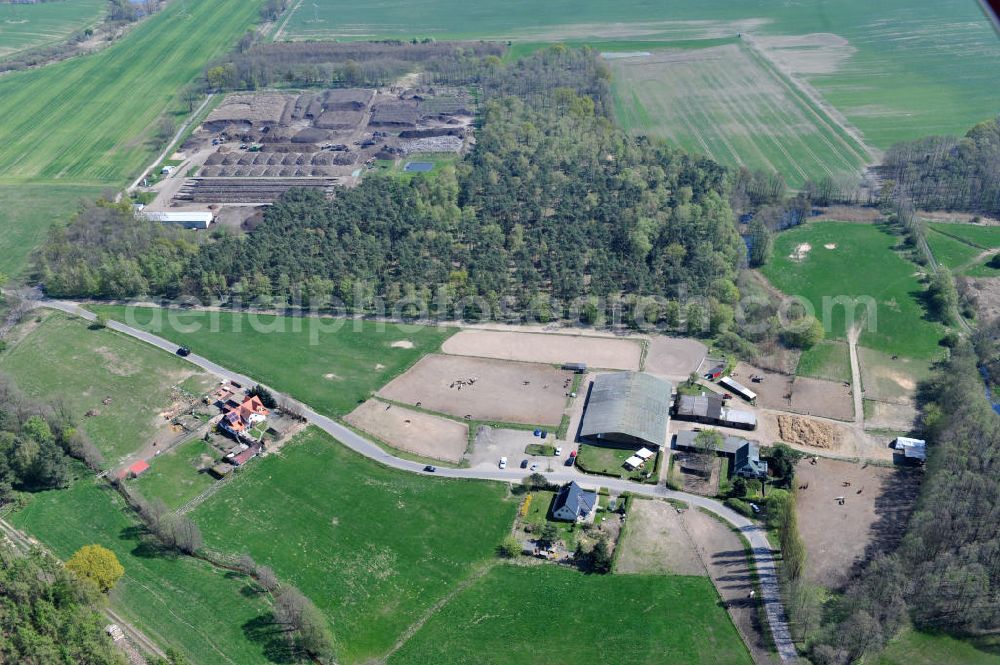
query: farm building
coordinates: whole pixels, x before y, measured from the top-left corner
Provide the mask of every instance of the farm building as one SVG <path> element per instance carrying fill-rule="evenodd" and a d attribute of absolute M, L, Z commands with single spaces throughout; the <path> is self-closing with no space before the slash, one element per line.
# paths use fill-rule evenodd
<path fill-rule="evenodd" d="M 585 521 L 591 517 L 598 503 L 597 492 L 587 491 L 573 481 L 559 489 L 552 506 L 552 514 L 554 518 L 566 521 Z"/>
<path fill-rule="evenodd" d="M 893 441 L 893 447 L 903 456 L 906 461 L 918 464 L 923 464 L 926 460 L 926 441 L 907 437 L 899 437 Z"/>
<path fill-rule="evenodd" d="M 214 214 L 209 211 L 187 210 L 177 210 L 175 211 L 158 211 L 156 212 L 144 211 L 143 215 L 151 221 L 179 225 L 189 229 L 207 229 L 214 220 Z"/>
<path fill-rule="evenodd" d="M 704 394 L 697 396 L 679 394 L 673 414 L 676 419 L 720 426 L 751 430 L 756 429 L 757 424 L 755 415 L 748 411 L 737 410 L 726 406 L 722 397 L 714 394 Z"/>
<path fill-rule="evenodd" d="M 265 420 L 270 411 L 264 406 L 259 397 L 253 396 L 248 398 L 238 406 L 229 409 L 224 415 L 219 424 L 220 428 L 234 436 L 238 440 L 242 437 L 250 436 L 248 432 L 256 424 Z"/>
<path fill-rule="evenodd" d="M 655 450 L 664 445 L 666 441 L 672 390 L 672 384 L 649 374 L 636 372 L 620 372 L 598 375 L 592 384 L 585 408 L 579 436 L 590 442 L 620 447 L 645 446 Z"/>
<path fill-rule="evenodd" d="M 729 474 L 749 478 L 763 478 L 767 476 L 767 463 L 760 459 L 759 448 L 756 443 L 734 436 L 725 436 L 721 445 L 716 448 L 716 453 L 730 457 Z M 695 442 L 698 432 L 692 431 L 683 431 L 676 433 L 674 441 L 674 448 L 687 451 L 700 451 L 699 447 Z"/>
<path fill-rule="evenodd" d="M 752 404 L 756 402 L 757 394 L 750 390 L 730 377 L 724 377 L 719 380 L 719 385 L 721 385 Z"/>

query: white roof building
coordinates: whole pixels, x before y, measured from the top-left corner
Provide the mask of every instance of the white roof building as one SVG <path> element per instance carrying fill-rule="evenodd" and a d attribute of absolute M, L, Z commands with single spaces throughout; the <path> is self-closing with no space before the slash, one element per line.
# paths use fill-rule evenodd
<path fill-rule="evenodd" d="M 166 223 L 178 224 L 190 229 L 207 229 L 214 220 L 214 215 L 211 211 L 188 210 L 156 211 L 148 211 L 144 210 L 141 214 L 151 221 Z"/>

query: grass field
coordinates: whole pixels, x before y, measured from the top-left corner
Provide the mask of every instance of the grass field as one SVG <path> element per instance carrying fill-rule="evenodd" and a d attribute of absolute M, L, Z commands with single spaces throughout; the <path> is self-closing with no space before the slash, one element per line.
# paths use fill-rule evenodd
<path fill-rule="evenodd" d="M 951 270 L 959 269 L 973 262 L 978 255 L 982 253 L 982 249 L 967 242 L 932 229 L 927 230 L 927 242 L 937 262 L 941 265 Z"/>
<path fill-rule="evenodd" d="M 182 115 L 188 110 L 177 98 L 180 88 L 193 80 L 208 60 L 227 51 L 254 21 L 259 2 L 242 0 L 191 0 L 173 4 L 133 29 L 125 39 L 92 56 L 81 57 L 37 69 L 13 73 L 0 78 L 0 116 L 6 120 L 0 125 L 0 180 L 53 180 L 69 183 L 110 183 L 119 185 L 145 167 L 156 148 L 147 141 L 158 118 L 169 109 Z"/>
<path fill-rule="evenodd" d="M 384 0 L 375 7 L 343 0 L 298 1 L 277 39 L 403 37 L 465 38 L 499 38 L 525 42 L 656 42 L 733 37 L 739 32 L 757 38 L 770 57 L 807 82 L 863 132 L 866 142 L 883 150 L 895 142 L 932 134 L 962 134 L 972 125 L 995 115 L 1000 104 L 1000 91 L 995 84 L 995 64 L 1000 57 L 1000 43 L 975 0 L 887 0 L 875 4 L 864 0 L 842 0 L 833 12 L 824 4 L 806 5 L 775 0 L 752 3 L 734 0 L 705 3 L 694 0 L 660 3 L 639 0 L 611 3 L 600 0 L 550 0 L 542 4 L 528 0 L 490 0 L 474 3 L 451 0 L 417 3 L 400 0 Z"/>
<path fill-rule="evenodd" d="M 171 312 L 180 326 L 170 326 L 163 310 L 134 308 L 131 319 L 124 307 L 94 306 L 93 310 L 138 327 L 150 330 L 226 367 L 247 375 L 292 396 L 329 415 L 346 415 L 373 392 L 407 369 L 426 353 L 437 351 L 442 343 L 455 330 L 428 326 L 408 326 L 403 330 L 393 324 L 380 324 L 368 321 L 298 318 L 226 313 Z M 256 331 L 252 327 L 252 319 L 261 322 Z M 200 329 L 194 332 L 178 329 L 185 327 Z M 413 348 L 404 348 L 405 342 L 410 342 Z"/>
<path fill-rule="evenodd" d="M 969 224 L 937 223 L 931 223 L 927 225 L 933 230 L 941 234 L 957 239 L 966 243 L 985 250 L 990 249 L 1000 248 L 1000 226 L 988 226 Z"/>
<path fill-rule="evenodd" d="M 527 567 L 499 565 L 441 609 L 388 661 L 389 665 L 478 663 L 482 665 L 539 662 L 553 665 L 587 663 L 647 664 L 668 663 L 731 665 L 753 662 L 707 577 L 630 575 L 586 576 L 575 571 L 548 565 Z"/>
<path fill-rule="evenodd" d="M 875 661 L 875 665 L 938 665 L 944 663 L 951 663 L 965 665 L 1000 665 L 1000 641 L 996 637 L 976 639 L 962 640 L 945 635 L 930 634 L 914 631 L 907 631 L 892 641 Z"/>
<path fill-rule="evenodd" d="M 112 607 L 163 647 L 173 646 L 193 665 L 251 665 L 287 661 L 280 659 L 273 661 L 265 654 L 272 653 L 274 636 L 266 637 L 269 610 L 262 597 L 250 588 L 243 579 L 194 560 L 160 555 L 139 539 L 137 526 L 123 511 L 122 502 L 114 492 L 84 477 L 69 489 L 42 493 L 34 496 L 28 507 L 9 516 L 11 523 L 39 539 L 65 560 L 83 545 L 97 543 L 113 550 L 125 569 L 125 575 L 111 595 Z"/>
<path fill-rule="evenodd" d="M 626 479 L 641 480 L 645 473 L 653 471 L 655 467 L 656 457 L 652 457 L 643 468 L 631 472 L 623 467 L 623 462 L 634 454 L 634 450 L 628 449 L 621 449 L 603 446 L 586 444 L 579 444 L 576 464 L 583 472 L 620 477 Z"/>
<path fill-rule="evenodd" d="M 33 4 L 0 4 L 0 59 L 12 53 L 53 43 L 67 38 L 73 33 L 97 22 L 107 8 L 107 0 L 66 0 L 62 2 L 52 2 Z"/>
<path fill-rule="evenodd" d="M 216 480 L 206 472 L 198 471 L 208 462 L 214 463 L 220 455 L 209 445 L 198 437 L 182 444 L 159 456 L 152 461 L 150 469 L 132 483 L 140 493 L 148 499 L 160 499 L 171 509 L 178 509 L 212 485 Z"/>
<path fill-rule="evenodd" d="M 705 154 L 724 164 L 779 172 L 795 188 L 807 179 L 818 180 L 824 177 L 853 177 L 871 158 L 866 147 L 846 133 L 841 126 L 746 45 L 736 43 L 704 49 L 658 50 L 643 56 L 610 59 L 617 120 L 630 131 L 661 136 L 690 151 Z"/>
<path fill-rule="evenodd" d="M 824 341 L 805 351 L 800 358 L 795 375 L 844 382 L 852 381 L 848 344 L 837 341 Z"/>
<path fill-rule="evenodd" d="M 824 315 L 824 303 L 833 304 L 832 298 L 841 298 L 847 302 L 870 298 L 874 306 L 875 324 L 870 331 L 871 321 L 865 321 L 859 344 L 886 353 L 927 360 L 937 358 L 942 354 L 938 344 L 943 334 L 942 325 L 928 320 L 922 303 L 923 287 L 915 275 L 917 267 L 894 251 L 899 239 L 876 225 L 833 222 L 816 222 L 777 234 L 774 244 L 774 258 L 762 271 L 772 284 L 787 294 L 801 297 L 813 306 L 817 315 L 827 328 L 827 339 L 845 339 L 845 306 L 830 306 L 828 316 Z M 865 307 L 858 305 L 855 319 L 861 322 L 865 315 Z"/>
<path fill-rule="evenodd" d="M 105 457 L 106 465 L 111 466 L 155 437 L 164 420 L 159 414 L 171 404 L 171 388 L 197 373 L 192 365 L 141 342 L 108 330 L 91 330 L 85 322 L 59 313 L 44 315 L 43 323 L 35 324 L 33 320 L 21 325 L 32 327 L 26 336 L 0 355 L 0 370 L 12 376 L 19 387 L 29 395 L 45 399 L 59 399 L 68 406 Z M 91 409 L 100 413 L 92 417 L 83 417 Z M 110 404 L 103 404 L 104 398 L 110 398 Z"/>
<path fill-rule="evenodd" d="M 309 430 L 276 454 L 256 462 L 191 514 L 204 533 L 207 545 L 231 552 L 247 551 L 256 559 L 273 567 L 279 576 L 294 583 L 326 613 L 339 643 L 339 662 L 360 662 L 385 654 L 404 631 L 480 565 L 493 558 L 493 550 L 509 530 L 517 505 L 506 500 L 503 485 L 429 478 L 387 469 L 346 449 L 318 430 Z"/>

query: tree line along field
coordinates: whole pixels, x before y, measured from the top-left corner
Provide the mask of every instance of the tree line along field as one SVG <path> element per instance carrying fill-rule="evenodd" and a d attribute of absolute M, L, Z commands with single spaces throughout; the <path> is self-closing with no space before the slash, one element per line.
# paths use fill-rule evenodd
<path fill-rule="evenodd" d="M 385 468 L 344 448 L 322 431 L 310 429 L 282 449 L 281 453 L 259 460 L 190 514 L 203 531 L 207 545 L 228 552 L 249 552 L 257 561 L 273 567 L 278 576 L 295 584 L 328 616 L 337 641 L 339 662 L 364 662 L 387 652 L 404 631 L 480 566 L 494 557 L 494 549 L 508 532 L 518 503 L 505 499 L 506 489 L 502 484 L 429 478 Z"/>
<path fill-rule="evenodd" d="M 44 400 L 59 399 L 84 429 L 104 456 L 106 466 L 111 467 L 150 441 L 166 421 L 158 414 L 170 405 L 172 388 L 190 377 L 201 377 L 207 388 L 211 379 L 197 371 L 192 365 L 132 338 L 105 329 L 91 330 L 85 321 L 62 314 L 42 312 L 28 316 L 38 316 L 42 321 L 25 323 L 26 334 L 0 355 L 0 371 L 10 375 L 21 390 L 30 396 Z"/>
<path fill-rule="evenodd" d="M 862 329 L 860 344 L 882 352 L 922 360 L 933 360 L 941 356 L 939 342 L 944 332 L 942 325 L 927 319 L 921 300 L 924 288 L 916 275 L 917 267 L 894 250 L 900 239 L 876 225 L 834 222 L 815 222 L 786 231 L 775 236 L 773 260 L 761 270 L 772 284 L 788 295 L 801 296 L 813 306 L 822 322 L 824 298 L 844 297 L 848 300 L 870 296 L 876 304 L 877 324 L 874 330 Z M 827 339 L 846 339 L 845 307 L 833 307 L 828 324 Z M 855 319 L 860 323 L 865 311 L 859 306 Z"/>
<path fill-rule="evenodd" d="M 693 664 L 740 665 L 754 662 L 722 606 L 709 577 L 653 575 L 582 575 L 575 571 L 548 565 L 527 567 L 499 565 L 453 599 L 424 624 L 387 662 L 391 665 L 479 663 L 489 665 L 531 661 L 569 665 L 579 663 L 618 663 L 625 665 L 663 662 Z"/>
<path fill-rule="evenodd" d="M 467 2 L 447 0 L 416 4 L 402 0 L 385 0 L 376 11 L 367 5 L 338 0 L 298 1 L 275 37 L 279 39 L 433 37 L 437 39 L 498 38 L 526 42 L 641 40 L 646 42 L 733 37 L 739 32 L 761 38 L 770 58 L 785 63 L 796 76 L 812 85 L 863 134 L 866 142 L 882 150 L 899 141 L 935 134 L 963 135 L 967 128 L 996 114 L 1000 99 L 995 77 L 995 64 L 1000 57 L 1000 43 L 975 0 L 918 1 L 892 0 L 876 3 L 857 0 L 838 2 L 836 10 L 774 0 L 750 4 L 736 0 L 706 3 L 689 0 L 667 3 L 554 0 L 540 5 L 530 0 Z"/>
<path fill-rule="evenodd" d="M 306 403 L 319 411 L 332 416 L 346 415 L 375 391 L 406 370 L 425 354 L 435 352 L 456 329 L 433 326 L 400 326 L 360 320 L 289 317 L 211 312 L 168 312 L 152 308 L 128 308 L 117 306 L 92 306 L 91 310 L 162 336 L 232 370 L 242 373 Z M 259 321 L 262 326 L 255 330 L 251 321 Z M 179 325 L 169 324 L 171 316 Z"/>
<path fill-rule="evenodd" d="M 633 54 L 608 54 L 612 75 L 617 120 L 629 131 L 660 136 L 689 151 L 706 154 L 722 164 L 779 172 L 795 188 L 809 179 L 817 181 L 825 177 L 854 176 L 871 158 L 867 148 L 847 133 L 835 120 L 813 103 L 745 43 L 738 42 L 704 49 L 669 49 Z"/>
<path fill-rule="evenodd" d="M 83 476 L 69 489 L 50 491 L 31 496 L 27 506 L 6 518 L 18 528 L 30 533 L 64 560 L 84 545 L 97 543 L 112 550 L 125 569 L 125 575 L 111 594 L 111 607 L 162 647 L 172 647 L 194 665 L 254 665 L 285 661 L 269 657 L 273 652 L 273 627 L 268 626 L 270 610 L 265 598 L 251 586 L 247 580 L 194 559 L 162 553 L 140 539 L 141 527 L 128 515 L 121 499 L 113 490 Z"/>
<path fill-rule="evenodd" d="M 61 2 L 46 2 L 31 4 L 0 3 L 0 59 L 12 53 L 53 43 L 68 37 L 74 32 L 96 23 L 107 7 L 107 0 L 65 0 Z"/>

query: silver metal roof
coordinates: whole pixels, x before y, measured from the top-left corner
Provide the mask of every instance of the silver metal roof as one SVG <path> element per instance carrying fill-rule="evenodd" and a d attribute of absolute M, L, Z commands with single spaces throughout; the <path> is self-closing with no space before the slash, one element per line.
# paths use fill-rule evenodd
<path fill-rule="evenodd" d="M 606 434 L 625 434 L 656 445 L 665 445 L 672 391 L 672 383 L 645 373 L 633 372 L 618 372 L 599 375 L 594 380 L 580 431 L 581 436 L 588 437 Z"/>

